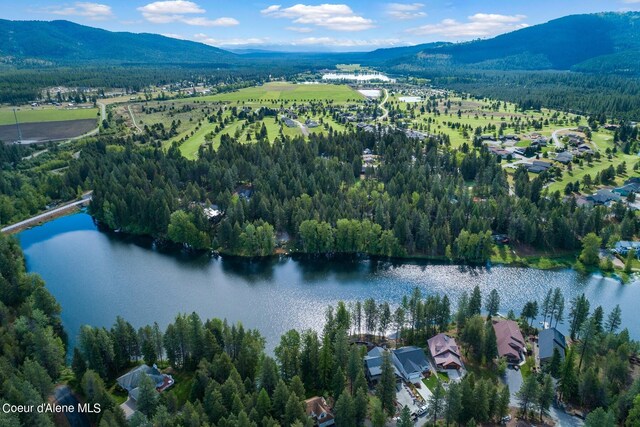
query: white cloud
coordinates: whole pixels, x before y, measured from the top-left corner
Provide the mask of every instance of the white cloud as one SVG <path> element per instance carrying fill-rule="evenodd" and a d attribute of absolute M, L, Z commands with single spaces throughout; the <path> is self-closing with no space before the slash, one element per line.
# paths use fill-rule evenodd
<path fill-rule="evenodd" d="M 107 5 L 87 2 L 76 2 L 71 6 L 46 8 L 45 12 L 57 15 L 66 16 L 78 16 L 85 17 L 91 20 L 105 20 L 113 17 L 113 13 L 111 7 Z"/>
<path fill-rule="evenodd" d="M 233 18 L 225 17 L 220 18 L 212 20 L 204 17 L 195 17 L 193 18 L 185 18 L 180 21 L 186 24 L 196 26 L 222 26 L 224 27 L 235 26 L 239 24 L 239 21 Z"/>
<path fill-rule="evenodd" d="M 339 47 L 373 47 L 394 46 L 405 45 L 406 43 L 398 39 L 368 39 L 364 40 L 346 39 L 338 39 L 330 37 L 307 37 L 301 39 L 293 40 L 290 44 L 294 46 L 307 46 L 311 45 Z"/>
<path fill-rule="evenodd" d="M 314 31 L 312 28 L 308 27 L 304 27 L 288 26 L 290 27 L 285 27 L 286 30 L 301 33 L 309 33 Z"/>
<path fill-rule="evenodd" d="M 408 20 L 427 16 L 427 13 L 421 10 L 424 8 L 424 4 L 420 3 L 389 3 L 386 8 L 386 14 L 391 18 L 397 20 Z"/>
<path fill-rule="evenodd" d="M 180 40 L 187 40 L 185 37 L 179 34 L 173 33 L 162 33 L 161 35 L 165 37 L 172 38 Z"/>
<path fill-rule="evenodd" d="M 194 35 L 194 40 L 206 44 L 213 46 L 235 46 L 258 45 L 262 45 L 268 42 L 270 40 L 267 38 L 259 38 L 255 37 L 245 38 L 214 38 L 207 35 L 203 33 L 199 33 Z"/>
<path fill-rule="evenodd" d="M 178 22 L 194 26 L 203 26 L 207 27 L 220 26 L 226 27 L 238 25 L 239 21 L 233 18 L 227 17 L 212 19 L 202 16 L 187 16 L 190 15 L 201 15 L 206 13 L 206 10 L 202 8 L 197 4 L 193 2 L 184 0 L 168 0 L 164 1 L 157 1 L 138 8 L 146 20 L 153 23 L 160 24 L 174 23 Z"/>
<path fill-rule="evenodd" d="M 304 25 L 313 25 L 336 31 L 360 31 L 370 29 L 375 27 L 374 22 L 357 14 L 346 4 L 329 4 L 311 5 L 297 4 L 287 8 L 283 8 L 279 5 L 272 5 L 261 11 L 263 15 L 276 18 L 282 18 L 291 19 L 293 23 Z"/>
<path fill-rule="evenodd" d="M 463 39 L 488 37 L 507 32 L 527 27 L 529 25 L 521 21 L 527 18 L 525 15 L 507 15 L 478 13 L 468 17 L 467 22 L 460 22 L 454 19 L 445 19 L 436 24 L 430 24 L 406 30 L 414 35 L 433 35 L 449 39 Z"/>

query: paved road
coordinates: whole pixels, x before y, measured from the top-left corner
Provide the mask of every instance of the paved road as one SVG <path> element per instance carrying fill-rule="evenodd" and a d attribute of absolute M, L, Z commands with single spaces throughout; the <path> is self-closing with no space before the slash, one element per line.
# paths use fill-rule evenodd
<path fill-rule="evenodd" d="M 301 130 L 302 133 L 304 137 L 308 137 L 310 132 L 306 125 L 297 120 L 291 120 L 296 123 Z"/>
<path fill-rule="evenodd" d="M 64 413 L 70 426 L 73 427 L 90 427 L 91 424 L 86 414 L 78 412 L 78 408 L 79 402 L 71 390 L 67 385 L 62 385 L 55 388 L 54 393 L 54 397 L 57 404 L 62 405 L 72 405 L 77 409 L 73 412 L 66 412 Z"/>
<path fill-rule="evenodd" d="M 82 199 L 74 201 L 69 203 L 47 211 L 43 213 L 30 218 L 11 225 L 5 227 L 0 230 L 1 232 L 6 233 L 34 223 L 37 223 L 42 220 L 46 218 L 69 209 L 69 208 L 81 205 L 85 203 L 91 199 L 91 192 L 84 194 Z"/>
<path fill-rule="evenodd" d="M 562 128 L 564 129 L 559 129 L 555 130 L 552 134 L 552 138 L 556 147 L 559 148 L 563 149 L 565 144 L 561 142 L 558 136 L 558 132 L 564 131 L 568 131 L 573 129 L 575 128 Z"/>
<path fill-rule="evenodd" d="M 503 378 L 503 382 L 509 386 L 510 396 L 510 406 L 517 408 L 520 405 L 516 395 L 522 385 L 523 381 L 522 375 L 520 370 L 507 369 L 504 377 Z M 584 425 L 584 422 L 578 418 L 568 414 L 561 409 L 555 406 L 551 406 L 549 413 L 550 417 L 555 420 L 558 426 L 567 427 L 579 427 Z"/>
<path fill-rule="evenodd" d="M 383 89 L 385 94 L 385 96 L 381 103 L 380 102 L 379 107 L 384 113 L 383 115 L 378 117 L 377 120 L 383 121 L 384 120 L 388 117 L 389 112 L 388 111 L 384 106 L 384 105 L 387 101 L 389 96 L 387 89 Z"/>

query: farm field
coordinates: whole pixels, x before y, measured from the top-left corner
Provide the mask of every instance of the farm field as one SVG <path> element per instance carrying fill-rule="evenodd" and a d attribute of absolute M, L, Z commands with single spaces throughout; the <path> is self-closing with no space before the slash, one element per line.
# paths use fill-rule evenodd
<path fill-rule="evenodd" d="M 96 119 L 80 119 L 78 120 L 57 121 L 30 123 L 21 123 L 20 128 L 23 141 L 36 142 L 63 140 L 80 136 L 96 128 Z M 17 130 L 15 124 L 9 125 L 0 125 L 0 141 L 8 142 L 12 142 L 18 139 Z"/>
<path fill-rule="evenodd" d="M 348 86 L 344 85 L 320 84 L 298 84 L 279 82 L 274 82 L 259 86 L 242 89 L 238 91 L 197 98 L 201 101 L 220 101 L 253 103 L 269 105 L 276 101 L 296 101 L 300 102 L 317 101 L 332 101 L 335 103 L 343 103 L 363 99 L 362 95 Z"/>
<path fill-rule="evenodd" d="M 99 108 L 77 108 L 71 109 L 67 108 L 43 107 L 21 107 L 16 109 L 18 120 L 21 123 L 26 123 L 49 122 L 88 119 L 93 119 L 97 120 Z M 13 108 L 9 107 L 0 108 L 0 125 L 6 125 L 15 124 Z"/>

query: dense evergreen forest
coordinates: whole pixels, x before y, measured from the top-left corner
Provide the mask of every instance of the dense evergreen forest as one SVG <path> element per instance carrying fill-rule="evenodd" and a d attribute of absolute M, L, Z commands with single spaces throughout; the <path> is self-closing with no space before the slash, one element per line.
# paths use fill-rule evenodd
<path fill-rule="evenodd" d="M 507 234 L 513 241 L 539 248 L 574 251 L 581 247 L 581 238 L 589 233 L 599 234 L 603 245 L 635 236 L 638 229 L 637 219 L 625 205 L 619 204 L 613 208 L 577 206 L 571 197 L 567 203 L 559 192 L 548 194 L 543 188 L 550 176 L 545 172 L 531 180 L 524 169 L 515 174 L 515 194 L 510 196 L 506 176 L 496 158 L 484 150 L 475 150 L 465 146 L 458 150 L 447 148 L 443 141 L 433 138 L 422 141 L 408 138 L 402 133 L 374 133 L 361 132 L 311 136 L 309 140 L 282 138 L 271 144 L 257 136 L 254 144 L 239 144 L 225 135 L 218 150 L 203 145 L 198 161 L 188 161 L 175 146 L 165 152 L 148 144 L 141 146 L 122 138 L 103 138 L 86 144 L 78 162 L 73 162 L 64 177 L 65 187 L 94 189 L 90 213 L 101 223 L 115 230 L 167 239 L 194 249 L 213 249 L 232 254 L 251 256 L 271 254 L 277 244 L 288 241 L 287 249 L 313 254 L 356 253 L 390 256 L 414 256 L 445 257 L 459 262 L 482 263 L 488 259 L 493 249 L 492 233 Z M 362 169 L 361 154 L 367 148 L 383 159 L 378 167 Z M 207 218 L 204 210 L 214 204 L 222 215 Z"/>
<path fill-rule="evenodd" d="M 584 115 L 598 116 L 603 115 L 614 121 L 625 120 L 635 121 L 640 115 L 640 82 L 637 78 L 615 75 L 549 71 L 501 71 L 481 70 L 465 71 L 453 68 L 416 69 L 405 64 L 392 68 L 398 72 L 409 73 L 414 76 L 429 78 L 434 86 L 450 89 L 479 96 L 506 100 L 517 104 L 525 109 L 546 107 Z"/>
<path fill-rule="evenodd" d="M 0 334 L 2 342 L 0 353 L 0 363 L 2 367 L 0 375 L 0 404 L 11 403 L 26 405 L 46 402 L 65 369 L 65 351 L 67 337 L 62 327 L 60 317 L 61 307 L 46 288 L 44 282 L 36 275 L 26 273 L 23 255 L 17 240 L 1 235 L 0 240 Z M 54 426 L 49 414 L 36 413 L 26 414 L 21 417 L 1 411 L 0 416 L 0 425 L 9 427 L 28 426 Z"/>

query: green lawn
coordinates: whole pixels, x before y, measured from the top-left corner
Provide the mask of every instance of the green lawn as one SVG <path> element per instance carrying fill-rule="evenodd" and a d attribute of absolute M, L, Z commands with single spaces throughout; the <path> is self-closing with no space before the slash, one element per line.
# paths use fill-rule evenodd
<path fill-rule="evenodd" d="M 524 364 L 520 367 L 523 379 L 525 379 L 530 375 L 535 364 L 535 362 L 532 356 L 527 358 Z"/>
<path fill-rule="evenodd" d="M 596 176 L 597 173 L 611 166 L 615 168 L 625 160 L 627 164 L 627 170 L 628 172 L 632 171 L 633 166 L 640 158 L 634 155 L 626 155 L 619 152 L 617 155 L 610 160 L 603 154 L 601 160 L 594 160 L 590 167 L 585 161 L 582 167 L 572 163 L 572 171 L 563 170 L 563 178 L 553 183 L 548 187 L 550 191 L 563 191 L 567 183 L 574 182 L 579 179 L 581 182 L 586 174 L 590 174 L 592 179 Z M 617 177 L 617 184 L 623 182 L 624 178 Z"/>
<path fill-rule="evenodd" d="M 297 84 L 282 82 L 273 82 L 259 86 L 242 89 L 238 91 L 197 98 L 201 101 L 224 101 L 237 102 L 258 103 L 264 102 L 270 104 L 274 101 L 332 101 L 338 103 L 344 103 L 349 101 L 362 100 L 363 96 L 346 85 L 318 84 Z"/>
<path fill-rule="evenodd" d="M 97 119 L 98 115 L 98 108 L 79 108 L 75 109 L 57 108 L 50 108 L 36 107 L 32 110 L 31 107 L 21 107 L 16 111 L 19 122 L 24 123 L 47 122 L 86 119 Z M 16 124 L 12 108 L 0 108 L 0 125 Z"/>
<path fill-rule="evenodd" d="M 173 393 L 176 395 L 179 405 L 183 405 L 187 400 L 191 391 L 192 384 L 193 380 L 193 373 L 173 372 L 172 376 L 175 382 L 173 386 L 165 392 Z"/>
<path fill-rule="evenodd" d="M 423 379 L 423 383 L 426 385 L 429 390 L 433 392 L 437 384 L 438 380 L 443 383 L 447 383 L 449 382 L 449 378 L 447 374 L 442 372 L 437 372 L 437 375 L 431 375 L 427 378 Z"/>

